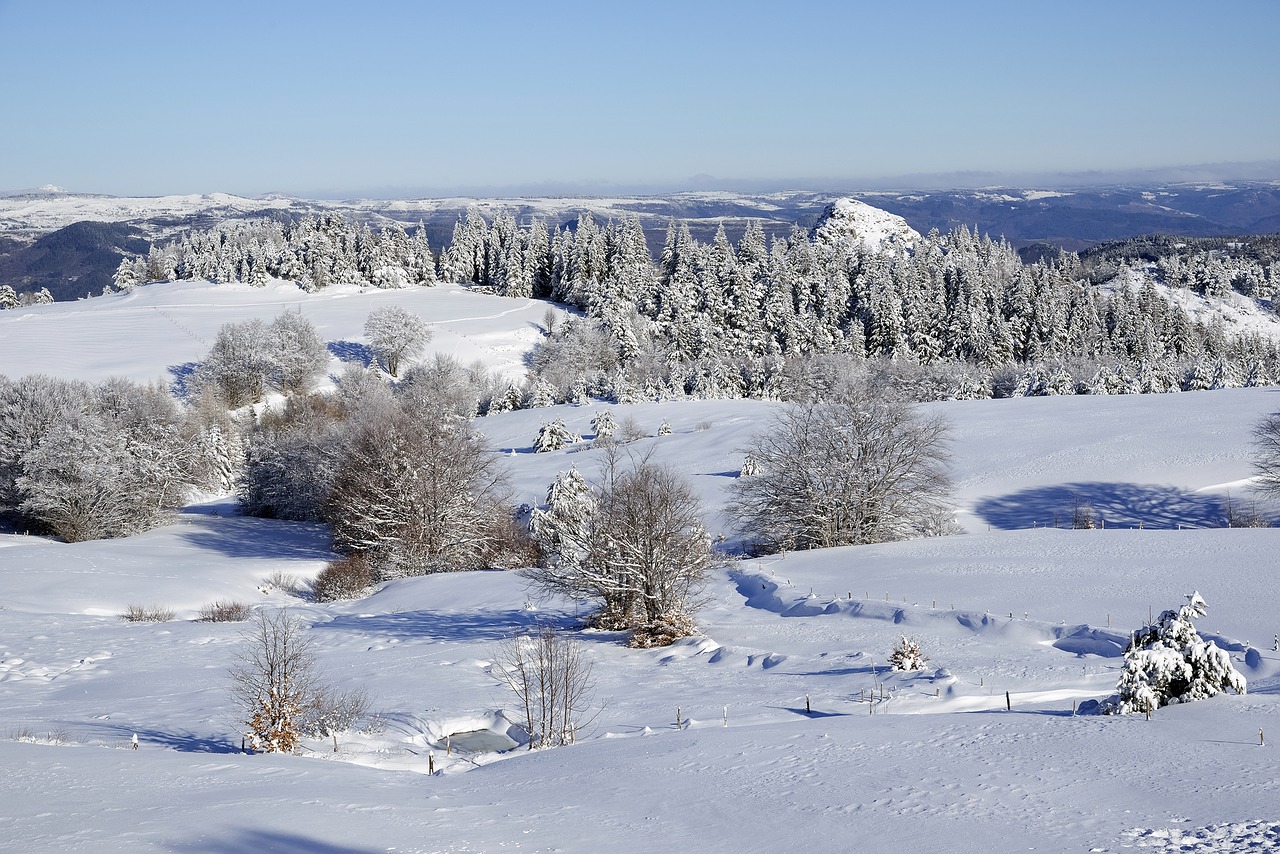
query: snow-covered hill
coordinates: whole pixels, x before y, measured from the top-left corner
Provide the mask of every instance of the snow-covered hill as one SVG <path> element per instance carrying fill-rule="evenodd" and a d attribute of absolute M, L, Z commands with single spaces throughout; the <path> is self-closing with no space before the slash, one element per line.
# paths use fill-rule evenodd
<path fill-rule="evenodd" d="M 523 377 L 525 355 L 543 335 L 546 311 L 561 312 L 542 301 L 505 299 L 479 294 L 458 286 L 389 290 L 338 286 L 310 295 L 291 283 L 280 282 L 261 288 L 235 283 L 180 282 L 148 285 L 130 292 L 59 304 L 26 307 L 0 312 L 0 372 L 15 377 L 32 371 L 59 377 L 99 380 L 117 376 L 144 382 L 160 381 L 167 384 L 185 375 L 210 349 L 222 324 L 256 318 L 269 321 L 285 311 L 299 311 L 315 326 L 333 352 L 332 372 L 340 372 L 342 359 L 357 358 L 360 350 L 349 345 L 364 343 L 363 324 L 371 309 L 388 304 L 403 305 L 425 319 L 434 335 L 427 352 L 447 352 L 466 364 L 479 361 L 492 370 Z"/>
<path fill-rule="evenodd" d="M 901 251 L 912 246 L 920 237 L 919 233 L 910 227 L 903 218 L 854 199 L 842 198 L 833 203 L 825 212 L 823 218 L 813 230 L 816 241 L 833 244 L 847 242 L 859 243 L 869 251 Z"/>
<path fill-rule="evenodd" d="M 27 852 L 249 851 L 320 852 L 789 850 L 960 851 L 1270 850 L 1277 846 L 1273 741 L 1280 732 L 1280 671 L 1276 529 L 1219 529 L 1226 502 L 1247 496 L 1250 425 L 1280 405 L 1270 388 L 1148 396 L 1043 398 L 930 404 L 953 422 L 953 467 L 965 535 L 732 562 L 715 576 L 698 620 L 702 634 L 665 649 L 627 650 L 614 633 L 578 633 L 596 668 L 599 717 L 575 746 L 533 753 L 471 750 L 473 730 L 505 734 L 517 709 L 490 671 L 497 645 L 518 630 L 549 623 L 576 632 L 578 605 L 534 597 L 514 572 L 457 573 L 392 582 L 365 600 L 321 605 L 263 584 L 272 573 L 312 577 L 331 556 L 323 527 L 238 517 L 226 501 L 190 507 L 170 525 L 129 539 L 68 545 L 21 536 L 0 537 L 0 849 Z M 170 379 L 173 367 L 199 358 L 220 323 L 300 308 L 330 342 L 356 342 L 370 306 L 400 301 L 433 322 L 435 347 L 513 369 L 538 336 L 543 306 L 446 288 L 368 293 L 182 284 L 143 287 L 128 295 L 0 313 L 0 372 Z M 219 598 L 288 609 L 309 623 L 323 673 L 344 687 L 367 684 L 380 715 L 376 726 L 307 744 L 301 756 L 243 755 L 225 674 L 240 641 L 236 624 L 194 622 L 198 608 Z M 1076 703 L 1111 692 L 1127 633 L 1195 588 L 1211 606 L 1201 631 L 1229 649 L 1251 692 L 1160 710 L 1152 720 L 1071 715 Z M 735 536 L 719 509 L 742 460 L 739 449 L 777 405 L 750 401 L 689 401 L 609 407 L 652 433 L 666 419 L 673 433 L 639 440 L 632 449 L 685 472 L 708 506 L 711 530 Z M 530 452 L 538 425 L 556 416 L 583 434 L 600 403 L 505 413 L 479 425 L 509 468 L 518 499 L 539 500 L 554 473 L 571 465 L 593 477 L 601 454 L 581 444 L 551 454 Z M 915 675 L 886 673 L 886 654 L 903 633 L 921 642 L 931 667 Z M 1057 530 L 1080 500 L 1107 522 L 1104 530 Z M 116 616 L 130 604 L 170 607 L 169 622 L 125 623 Z"/>

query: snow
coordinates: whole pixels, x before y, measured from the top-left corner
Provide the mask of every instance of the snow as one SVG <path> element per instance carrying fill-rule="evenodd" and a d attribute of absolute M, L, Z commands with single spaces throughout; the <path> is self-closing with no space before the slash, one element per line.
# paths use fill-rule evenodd
<path fill-rule="evenodd" d="M 514 376 L 524 375 L 524 356 L 542 336 L 542 320 L 548 304 L 531 300 L 512 300 L 478 294 L 458 286 L 386 290 L 339 285 L 311 295 L 290 283 L 278 282 L 262 288 L 236 283 L 178 282 L 142 286 L 129 293 L 96 297 L 67 304 L 26 307 L 0 313 L 0 371 L 15 376 L 30 372 L 90 380 L 119 376 L 146 382 L 170 382 L 186 372 L 208 352 L 221 324 L 257 318 L 269 321 L 284 311 L 302 311 L 334 351 L 333 372 L 341 371 L 339 356 L 354 358 L 350 344 L 364 344 L 363 324 L 371 309 L 393 303 L 420 314 L 434 334 L 426 353 L 448 352 L 467 365 L 479 360 L 492 369 Z"/>
<path fill-rule="evenodd" d="M 227 500 L 188 507 L 171 525 L 127 539 L 70 545 L 23 535 L 0 536 L 0 850 L 31 852 L 352 852 L 893 850 L 898 851 L 1230 851 L 1277 848 L 1273 741 L 1280 738 L 1280 654 L 1272 651 L 1280 583 L 1274 571 L 1277 530 L 1218 528 L 1226 495 L 1247 496 L 1250 425 L 1279 406 L 1274 388 L 1147 396 L 1038 398 L 930 404 L 951 421 L 961 536 L 733 561 L 715 575 L 697 619 L 702 634 L 664 649 L 627 650 L 616 633 L 578 632 L 576 603 L 535 597 L 514 572 L 459 573 L 393 581 L 363 600 L 319 605 L 263 583 L 274 572 L 311 578 L 331 556 L 323 526 L 236 517 Z M 261 289 L 203 283 L 143 286 L 130 294 L 0 313 L 0 371 L 172 380 L 171 367 L 200 359 L 220 323 L 300 308 L 330 342 L 357 342 L 369 308 L 393 302 L 417 310 L 436 330 L 432 348 L 514 371 L 537 339 L 545 304 L 475 295 L 460 288 L 306 293 L 280 283 Z M 380 720 L 332 740 L 308 740 L 301 756 L 243 755 L 225 681 L 240 626 L 193 621 L 200 607 L 220 598 L 289 609 L 308 623 L 323 673 L 341 687 L 368 686 Z M 1137 716 L 1072 715 L 1077 704 L 1112 693 L 1128 633 L 1195 590 L 1209 603 L 1198 630 L 1232 655 L 1250 690 Z M 518 631 L 549 623 L 578 636 L 595 665 L 599 716 L 575 746 L 535 752 L 485 749 L 517 740 L 515 703 L 489 671 L 499 642 Z M 627 447 L 686 473 L 709 507 L 710 531 L 737 536 L 719 509 L 743 459 L 739 450 L 778 405 L 748 400 L 607 405 L 619 423 L 632 416 L 652 435 Z M 540 425 L 557 417 L 589 440 L 601 403 L 505 413 L 478 424 L 510 466 L 517 500 L 540 502 L 555 473 L 574 465 L 591 480 L 601 455 L 585 441 L 548 454 L 531 452 Z M 886 657 L 904 633 L 931 659 L 924 672 L 889 673 Z M 173 621 L 129 624 L 116 616 L 130 604 L 172 608 Z M 1106 528 L 1065 530 L 1075 500 L 1089 501 Z"/>

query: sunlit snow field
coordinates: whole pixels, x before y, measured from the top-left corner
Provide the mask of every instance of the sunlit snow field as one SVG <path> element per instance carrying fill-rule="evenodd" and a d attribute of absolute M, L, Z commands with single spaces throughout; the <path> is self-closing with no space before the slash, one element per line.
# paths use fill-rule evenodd
<path fill-rule="evenodd" d="M 931 405 L 950 419 L 960 536 L 730 562 L 709 585 L 697 636 L 660 650 L 627 650 L 615 633 L 578 633 L 596 667 L 598 718 L 572 748 L 501 753 L 455 749 L 451 736 L 481 730 L 503 735 L 519 715 L 489 666 L 502 639 L 542 622 L 576 632 L 581 611 L 573 602 L 538 599 L 513 572 L 458 573 L 392 582 L 364 600 L 320 606 L 263 584 L 277 570 L 309 579 L 332 557 L 323 526 L 237 517 L 229 498 L 192 505 L 169 526 L 127 539 L 70 545 L 22 536 L 0 536 L 0 850 L 22 852 L 845 851 L 1231 851 L 1280 849 L 1276 747 L 1280 742 L 1278 530 L 1220 528 L 1227 501 L 1249 501 L 1249 429 L 1261 415 L 1280 409 L 1280 391 L 1245 389 L 1168 395 L 957 402 Z M 157 285 L 119 296 L 0 313 L 0 373 L 174 381 L 207 351 L 220 323 L 302 309 L 340 356 L 358 352 L 367 311 L 393 301 L 419 312 L 436 332 L 431 348 L 517 374 L 540 333 L 545 304 L 480 296 L 459 288 L 303 294 L 290 286 Z M 367 685 L 382 725 L 311 743 L 300 756 L 244 755 L 226 678 L 241 627 L 193 621 L 200 607 L 220 598 L 289 609 L 310 623 L 322 673 L 343 686 Z M 1230 650 L 1250 692 L 1158 711 L 1152 720 L 1071 715 L 1075 704 L 1111 693 L 1127 633 L 1197 588 L 1210 605 L 1200 631 Z M 732 545 L 739 535 L 720 511 L 749 436 L 767 421 L 774 403 L 697 400 L 607 407 L 654 433 L 664 419 L 674 432 L 634 444 L 687 475 L 706 503 L 708 527 Z M 517 502 L 539 502 L 554 473 L 573 465 L 590 478 L 600 460 L 585 444 L 538 456 L 530 448 L 539 425 L 555 416 L 587 435 L 596 405 L 513 412 L 480 421 L 480 428 L 509 465 Z M 932 661 L 921 676 L 885 673 L 887 653 L 904 633 L 918 640 Z M 168 606 L 176 617 L 164 623 L 124 623 L 117 615 L 130 604 Z M 1106 528 L 1065 530 L 1077 500 L 1089 503 Z"/>

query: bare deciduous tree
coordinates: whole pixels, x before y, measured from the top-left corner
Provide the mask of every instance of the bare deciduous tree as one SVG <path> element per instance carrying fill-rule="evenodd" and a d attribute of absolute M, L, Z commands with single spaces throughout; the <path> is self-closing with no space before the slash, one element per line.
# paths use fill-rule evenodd
<path fill-rule="evenodd" d="M 492 674 L 515 694 L 525 718 L 525 727 L 529 737 L 529 749 L 573 744 L 578 732 L 592 720 L 588 715 L 594 690 L 591 662 L 574 639 L 560 635 L 552 627 L 544 627 L 536 632 L 516 636 L 501 644 L 492 667 Z"/>
<path fill-rule="evenodd" d="M 242 634 L 245 643 L 230 671 L 231 693 L 240 708 L 253 748 L 269 752 L 294 752 L 302 736 L 323 737 L 349 729 L 369 709 L 369 695 L 363 687 L 342 690 L 321 680 L 316 673 L 316 655 L 304 622 L 281 609 L 257 611 Z"/>
<path fill-rule="evenodd" d="M 1273 413 L 1263 418 L 1253 429 L 1254 468 L 1258 477 L 1254 488 L 1269 495 L 1280 495 L 1280 413 Z"/>
<path fill-rule="evenodd" d="M 292 752 L 298 747 L 301 721 L 308 703 L 316 691 L 314 650 L 303 623 L 282 610 L 264 611 L 258 612 L 243 633 L 246 644 L 238 654 L 236 664 L 230 669 L 231 693 L 241 710 L 254 748 L 270 752 Z"/>
<path fill-rule="evenodd" d="M 755 462 L 756 474 L 736 480 L 729 509 L 738 519 L 744 534 L 762 551 L 818 548 L 889 541 L 945 531 L 950 489 L 947 425 L 943 418 L 922 416 L 911 403 L 854 389 L 823 401 L 790 406 L 779 412 L 766 429 L 755 435 L 744 452 Z"/>

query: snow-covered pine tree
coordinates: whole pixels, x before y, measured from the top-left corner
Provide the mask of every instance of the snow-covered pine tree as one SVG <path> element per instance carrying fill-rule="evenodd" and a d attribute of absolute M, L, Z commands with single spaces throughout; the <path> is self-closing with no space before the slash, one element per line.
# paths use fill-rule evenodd
<path fill-rule="evenodd" d="M 591 424 L 596 439 L 607 439 L 612 437 L 617 428 L 617 423 L 611 411 L 606 409 L 599 412 L 593 417 Z"/>
<path fill-rule="evenodd" d="M 581 438 L 568 429 L 562 419 L 556 419 L 548 423 L 543 424 L 534 443 L 534 449 L 536 453 L 541 453 L 561 450 L 565 445 L 579 442 Z"/>
<path fill-rule="evenodd" d="M 546 510 L 535 508 L 530 516 L 529 529 L 541 549 L 544 560 L 554 566 L 572 565 L 582 557 L 583 544 L 596 513 L 595 493 L 575 467 L 557 474 L 547 491 Z"/>
<path fill-rule="evenodd" d="M 1246 679 L 1234 667 L 1227 652 L 1199 635 L 1191 619 L 1207 614 L 1207 604 L 1197 591 L 1187 596 L 1188 603 L 1178 609 L 1164 611 L 1155 623 L 1135 633 L 1125 652 L 1117 694 L 1103 704 L 1103 712 L 1117 714 L 1153 711 L 1161 707 L 1211 697 L 1229 688 L 1240 694 L 1246 693 Z"/>
<path fill-rule="evenodd" d="M 929 659 L 924 655 L 918 642 L 909 638 L 904 635 L 889 655 L 889 662 L 894 671 L 911 672 L 923 670 Z"/>

